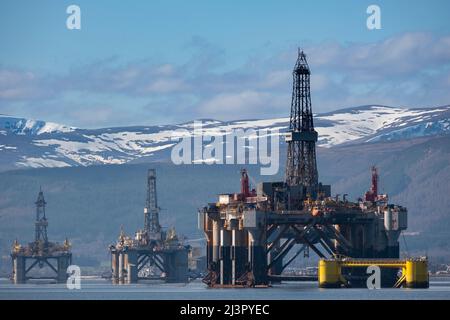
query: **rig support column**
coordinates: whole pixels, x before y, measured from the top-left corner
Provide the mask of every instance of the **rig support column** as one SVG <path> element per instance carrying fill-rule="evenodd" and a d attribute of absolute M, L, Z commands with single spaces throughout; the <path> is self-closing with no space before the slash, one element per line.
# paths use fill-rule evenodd
<path fill-rule="evenodd" d="M 279 240 L 275 242 L 274 241 L 272 250 L 268 253 L 268 263 L 272 263 L 272 262 L 277 256 L 280 252 L 280 240 Z M 283 259 L 279 259 L 278 261 L 273 264 L 269 271 L 270 275 L 279 275 L 282 273 L 283 263 Z M 276 280 L 272 280 L 273 283 Z"/>
<path fill-rule="evenodd" d="M 267 266 L 267 259 L 265 246 L 264 232 L 258 229 L 254 229 L 249 231 L 249 258 L 250 266 L 254 279 L 254 285 L 266 285 L 268 282 L 266 266 Z"/>
<path fill-rule="evenodd" d="M 26 279 L 25 275 L 26 267 L 26 258 L 22 256 L 16 256 L 13 260 L 13 280 L 15 284 L 20 284 L 25 283 Z"/>
<path fill-rule="evenodd" d="M 219 260 L 219 255 L 220 233 L 220 228 L 219 221 L 215 220 L 213 220 L 212 225 L 212 248 L 211 263 L 212 271 L 216 273 L 219 280 L 220 275 Z"/>
<path fill-rule="evenodd" d="M 199 213 L 199 229 L 203 229 L 205 235 L 206 241 L 206 260 L 208 264 L 211 260 L 212 262 L 213 246 L 212 248 L 213 242 L 213 220 L 209 218 L 207 214 L 203 212 L 204 213 Z"/>
<path fill-rule="evenodd" d="M 118 255 L 118 279 L 119 283 L 123 284 L 124 282 L 124 275 L 123 271 L 124 271 L 123 257 L 123 253 L 121 252 L 119 252 Z"/>
<path fill-rule="evenodd" d="M 138 279 L 137 264 L 138 263 L 137 254 L 135 251 L 129 251 L 126 253 L 127 261 L 127 283 L 131 284 L 133 283 L 137 283 Z"/>
<path fill-rule="evenodd" d="M 166 282 L 171 283 L 184 283 L 188 282 L 188 250 L 178 250 L 166 253 L 164 256 L 164 268 L 167 273 Z"/>
<path fill-rule="evenodd" d="M 114 283 L 118 283 L 119 276 L 118 273 L 118 255 L 117 251 L 113 251 L 111 255 L 111 260 L 112 278 L 112 282 Z"/>
<path fill-rule="evenodd" d="M 231 245 L 231 232 L 223 228 L 220 231 L 220 284 L 223 285 L 231 284 Z"/>
<path fill-rule="evenodd" d="M 213 223 L 212 242 L 212 261 L 214 262 L 218 262 L 219 258 L 219 253 L 220 233 L 220 229 L 219 222 L 214 220 Z"/>
<path fill-rule="evenodd" d="M 247 245 L 246 232 L 242 230 L 239 230 L 239 222 L 236 220 L 232 220 L 233 224 L 232 235 L 232 245 L 231 249 L 232 269 L 232 277 L 231 281 L 234 286 L 237 280 L 245 273 L 245 266 L 248 258 L 247 253 Z"/>
<path fill-rule="evenodd" d="M 69 267 L 71 258 L 70 256 L 65 256 L 65 255 L 57 258 L 57 281 L 58 283 L 62 283 L 66 282 L 68 278 L 67 269 Z"/>

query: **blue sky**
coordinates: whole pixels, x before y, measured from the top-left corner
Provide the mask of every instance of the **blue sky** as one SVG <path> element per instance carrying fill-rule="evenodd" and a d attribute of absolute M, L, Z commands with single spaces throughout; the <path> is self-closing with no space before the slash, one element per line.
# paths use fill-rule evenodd
<path fill-rule="evenodd" d="M 443 0 L 413 1 L 355 1 L 198 1 L 115 1 L 111 0 L 35 1 L 1 0 L 0 7 L 0 113 L 52 121 L 82 127 L 94 127 L 173 123 L 200 118 L 230 119 L 280 117 L 288 116 L 291 91 L 291 71 L 295 61 L 296 49 L 299 45 L 306 50 L 312 71 L 313 111 L 321 112 L 365 104 L 381 104 L 412 107 L 450 104 L 450 1 Z M 366 26 L 366 9 L 372 3 L 381 7 L 382 30 L 368 30 Z M 67 30 L 66 25 L 66 9 L 71 3 L 81 7 L 81 30 Z"/>

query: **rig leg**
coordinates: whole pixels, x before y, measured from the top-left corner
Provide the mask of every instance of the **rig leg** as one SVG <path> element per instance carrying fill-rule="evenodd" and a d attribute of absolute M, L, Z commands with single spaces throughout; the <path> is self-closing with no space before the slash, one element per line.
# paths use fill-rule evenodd
<path fill-rule="evenodd" d="M 220 226 L 218 221 L 211 219 L 212 223 L 211 242 L 207 243 L 211 246 L 210 251 L 210 255 L 208 258 L 207 264 L 210 275 L 215 275 L 211 279 L 210 285 L 218 284 L 216 282 L 220 281 L 219 260 L 219 255 L 220 233 Z"/>
<path fill-rule="evenodd" d="M 70 263 L 70 256 L 68 256 L 64 255 L 57 258 L 57 281 L 58 283 L 62 283 L 66 282 L 68 277 L 67 273 L 67 269 Z"/>
<path fill-rule="evenodd" d="M 220 232 L 220 285 L 226 285 L 231 284 L 232 279 L 231 274 L 232 265 L 231 260 L 231 232 L 225 229 L 221 229 Z"/>
<path fill-rule="evenodd" d="M 184 283 L 188 282 L 188 249 L 180 249 L 182 250 L 177 250 L 173 252 L 168 253 L 164 255 L 164 268 L 166 272 L 167 276 L 166 278 L 166 282 L 173 283 Z"/>
<path fill-rule="evenodd" d="M 25 257 L 19 256 L 17 256 L 13 258 L 13 282 L 16 284 L 22 284 L 26 282 L 26 261 Z"/>
<path fill-rule="evenodd" d="M 219 253 L 220 233 L 220 229 L 219 222 L 217 221 L 213 221 L 212 243 L 212 262 L 217 263 L 218 263 L 219 259 Z"/>
<path fill-rule="evenodd" d="M 398 269 L 382 269 L 381 274 L 381 287 L 392 288 L 395 284 L 397 280 Z M 397 243 L 389 244 L 385 250 L 385 257 L 397 259 L 399 259 L 400 253 L 398 241 Z"/>
<path fill-rule="evenodd" d="M 267 260 L 266 249 L 264 244 L 266 243 L 263 231 L 256 229 L 252 229 L 254 230 L 249 231 L 249 259 L 251 271 L 253 275 L 254 285 L 268 285 L 268 280 L 266 267 L 267 265 Z"/>
<path fill-rule="evenodd" d="M 236 285 L 236 281 L 246 272 L 245 268 L 247 261 L 248 257 L 246 244 L 247 244 L 246 232 L 242 230 L 238 230 L 237 228 L 232 230 L 232 249 L 231 253 L 232 265 L 232 279 L 231 281 L 233 285 Z"/>
<path fill-rule="evenodd" d="M 119 280 L 119 276 L 118 269 L 119 268 L 118 263 L 118 253 L 116 252 L 112 252 L 111 255 L 111 266 L 112 278 L 112 282 L 115 284 L 117 284 Z"/>
<path fill-rule="evenodd" d="M 124 261 L 124 257 L 122 252 L 119 252 L 118 255 L 118 282 L 121 284 L 125 283 L 124 282 Z"/>
<path fill-rule="evenodd" d="M 269 271 L 271 276 L 272 275 L 279 275 L 282 273 L 283 263 L 283 259 L 279 259 L 278 261 L 273 264 Z M 280 239 L 273 244 L 273 246 L 274 246 L 271 252 L 269 252 L 268 257 L 269 260 L 272 264 L 272 260 L 280 253 Z M 280 282 L 282 281 L 276 280 L 271 280 L 272 284 L 274 282 Z"/>
<path fill-rule="evenodd" d="M 138 279 L 137 264 L 138 264 L 137 253 L 134 251 L 129 251 L 126 253 L 126 257 L 127 283 L 130 284 L 137 283 Z"/>

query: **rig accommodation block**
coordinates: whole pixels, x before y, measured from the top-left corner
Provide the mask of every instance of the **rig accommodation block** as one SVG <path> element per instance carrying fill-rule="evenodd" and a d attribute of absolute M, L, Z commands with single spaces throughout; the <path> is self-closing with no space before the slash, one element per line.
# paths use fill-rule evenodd
<path fill-rule="evenodd" d="M 219 195 L 217 202 L 209 204 L 199 211 L 199 224 L 205 234 L 207 242 L 206 248 L 208 273 L 204 280 L 209 286 L 263 286 L 284 280 L 310 280 L 311 277 L 287 277 L 282 274 L 286 267 L 301 254 L 308 256 L 311 249 L 322 259 L 341 257 L 364 258 L 399 258 L 399 238 L 401 231 L 407 229 L 407 210 L 403 206 L 388 204 L 387 195 L 378 195 L 378 175 L 376 168 L 372 168 L 372 187 L 359 202 L 349 202 L 345 194 L 341 200 L 338 196 L 331 197 L 331 186 L 318 182 L 315 146 L 318 136 L 314 128 L 310 92 L 310 71 L 304 52 L 300 51 L 293 73 L 293 89 L 290 124 L 286 139 L 288 145 L 285 181 L 258 183 L 256 190 L 250 190 L 247 171 L 243 170 L 241 174 L 241 193 Z M 343 275 L 350 285 L 358 286 L 368 277 L 361 268 L 343 268 Z M 382 286 L 393 286 L 397 280 L 397 270 L 382 269 Z"/>
<path fill-rule="evenodd" d="M 46 203 L 42 190 L 40 190 L 36 203 L 35 240 L 25 246 L 20 245 L 17 240 L 14 242 L 11 254 L 13 268 L 12 277 L 13 282 L 17 284 L 25 283 L 29 279 L 48 279 L 55 280 L 60 283 L 67 281 L 68 276 L 67 269 L 72 262 L 71 246 L 67 238 L 62 245 L 57 243 L 48 241 L 47 232 L 48 222 L 45 210 Z M 53 275 L 47 276 L 31 276 L 32 271 L 36 269 L 41 269 L 48 265 Z"/>
<path fill-rule="evenodd" d="M 144 228 L 137 231 L 134 238 L 127 236 L 121 231 L 119 238 L 116 244 L 110 246 L 112 275 L 112 279 L 113 283 L 135 283 L 139 280 L 164 280 L 167 282 L 176 282 L 180 283 L 188 281 L 188 254 L 191 247 L 185 245 L 180 241 L 173 228 L 166 233 L 162 228 L 159 222 L 159 213 L 160 209 L 157 204 L 156 181 L 156 173 L 154 169 L 149 169 L 147 179 L 147 196 L 146 205 L 144 209 Z M 151 268 L 159 272 L 147 272 Z"/>

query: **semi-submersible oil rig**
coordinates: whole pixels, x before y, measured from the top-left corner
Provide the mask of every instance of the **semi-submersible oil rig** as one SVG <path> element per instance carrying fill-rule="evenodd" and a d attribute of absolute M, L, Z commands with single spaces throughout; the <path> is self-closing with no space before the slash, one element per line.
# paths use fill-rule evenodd
<path fill-rule="evenodd" d="M 13 268 L 12 277 L 13 282 L 17 284 L 24 283 L 31 279 L 50 279 L 61 283 L 66 281 L 68 277 L 67 270 L 72 260 L 71 245 L 67 239 L 61 244 L 54 242 L 48 240 L 47 232 L 48 222 L 45 211 L 46 203 L 42 189 L 40 190 L 36 201 L 35 240 L 27 245 L 21 245 L 16 239 L 14 243 L 11 254 Z M 33 272 L 48 266 L 52 274 L 40 274 L 37 272 Z"/>
<path fill-rule="evenodd" d="M 111 257 L 112 277 L 113 283 L 135 283 L 139 280 L 154 280 L 159 279 L 168 282 L 188 282 L 188 254 L 191 247 L 184 244 L 180 241 L 173 228 L 166 233 L 162 228 L 159 222 L 159 213 L 160 209 L 157 204 L 156 181 L 156 173 L 154 169 L 149 169 L 147 179 L 147 194 L 146 205 L 144 209 L 144 229 L 137 231 L 134 238 L 126 236 L 122 230 L 116 244 L 110 246 Z"/>
<path fill-rule="evenodd" d="M 259 183 L 256 190 L 250 190 L 246 170 L 242 171 L 240 193 L 219 195 L 218 202 L 209 204 L 199 211 L 199 222 L 206 234 L 208 274 L 203 281 L 210 286 L 264 286 L 284 280 L 311 280 L 310 277 L 283 276 L 283 270 L 301 253 L 308 253 L 310 249 L 320 257 L 319 270 L 319 283 L 321 287 L 360 286 L 367 283 L 366 266 L 375 265 L 381 267 L 381 286 L 393 286 L 428 287 L 427 259 L 399 259 L 399 236 L 407 227 L 407 209 L 398 205 L 388 204 L 387 196 L 378 194 L 376 168 L 372 169 L 372 187 L 359 202 L 350 202 L 345 198 L 331 197 L 331 186 L 319 183 L 316 161 L 316 145 L 318 135 L 314 128 L 310 92 L 310 71 L 304 52 L 299 50 L 298 57 L 293 73 L 293 89 L 289 132 L 286 134 L 287 158 L 285 181 Z"/>

